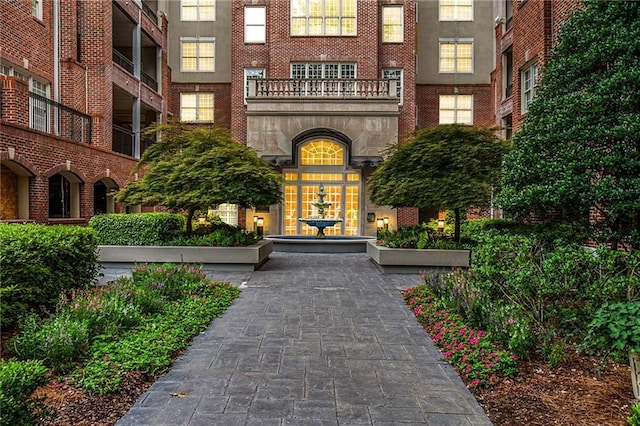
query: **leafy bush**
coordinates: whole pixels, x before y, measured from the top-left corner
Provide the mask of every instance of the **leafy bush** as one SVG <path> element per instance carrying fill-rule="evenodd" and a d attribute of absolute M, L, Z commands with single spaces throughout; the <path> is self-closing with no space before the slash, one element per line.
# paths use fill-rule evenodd
<path fill-rule="evenodd" d="M 380 246 L 392 248 L 432 249 L 460 249 L 467 248 L 466 244 L 461 244 L 453 240 L 451 237 L 439 234 L 428 224 L 424 224 L 419 225 L 409 226 L 404 226 L 392 231 L 386 230 L 379 231 L 377 239 Z"/>
<path fill-rule="evenodd" d="M 468 240 L 476 241 L 481 240 L 488 235 L 517 235 L 530 237 L 538 239 L 550 244 L 555 243 L 562 244 L 580 242 L 588 238 L 588 228 L 584 224 L 567 222 L 565 223 L 548 223 L 528 224 L 518 221 L 503 219 L 477 219 L 475 220 L 468 220 L 461 225 L 461 233 L 462 237 Z"/>
<path fill-rule="evenodd" d="M 185 225 L 185 219 L 183 215 L 171 213 L 138 213 L 136 214 L 105 214 L 93 216 L 89 222 L 89 226 L 95 230 L 98 244 L 103 245 L 166 245 L 175 238 L 184 233 Z"/>
<path fill-rule="evenodd" d="M 195 230 L 193 235 L 189 236 L 184 235 L 172 241 L 171 244 L 178 246 L 206 246 L 221 247 L 244 246 L 254 244 L 262 238 L 254 233 L 238 227 L 225 223 L 218 217 L 214 217 L 211 221 L 204 224 L 199 224 Z"/>
<path fill-rule="evenodd" d="M 53 416 L 52 412 L 46 409 L 41 399 L 29 398 L 33 391 L 46 382 L 47 368 L 38 361 L 28 361 L 24 362 L 14 361 L 0 361 L 0 407 L 1 419 L 0 423 L 2 426 L 25 425 L 35 424 L 42 420 Z"/>
<path fill-rule="evenodd" d="M 631 404 L 631 409 L 632 411 L 631 416 L 626 419 L 628 424 L 631 426 L 640 426 L 640 401 L 639 403 Z"/>
<path fill-rule="evenodd" d="M 91 229 L 69 226 L 51 226 L 28 224 L 0 224 L 0 309 L 0 326 L 8 326 L 15 323 L 19 318 L 30 312 L 41 312 L 48 309 L 56 303 L 60 294 L 75 288 L 83 288 L 95 281 L 99 268 L 97 261 L 95 234 Z"/>
<path fill-rule="evenodd" d="M 640 353 L 640 301 L 633 302 L 624 302 L 606 303 L 598 309 L 587 328 L 587 335 L 582 346 L 586 351 L 611 354 L 618 359 L 624 359 L 630 349 Z"/>

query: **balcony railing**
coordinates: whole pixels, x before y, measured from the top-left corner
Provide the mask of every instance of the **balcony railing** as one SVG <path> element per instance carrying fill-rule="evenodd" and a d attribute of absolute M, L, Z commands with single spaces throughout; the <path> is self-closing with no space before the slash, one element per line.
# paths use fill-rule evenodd
<path fill-rule="evenodd" d="M 132 131 L 122 127 L 113 124 L 112 139 L 112 151 L 131 156 L 135 155 L 134 154 L 135 135 Z"/>
<path fill-rule="evenodd" d="M 30 92 L 30 122 L 32 128 L 69 139 L 76 143 L 80 143 L 91 144 L 91 118 L 87 115 L 64 105 L 60 104 L 40 95 Z M 53 133 L 51 130 L 51 124 L 53 124 Z"/>
<path fill-rule="evenodd" d="M 145 14 L 151 18 L 156 24 L 158 23 L 158 19 L 156 14 L 143 0 L 142 4 L 142 8 Z"/>
<path fill-rule="evenodd" d="M 134 65 L 132 61 L 130 60 L 123 54 L 114 48 L 112 51 L 112 56 L 113 62 L 114 62 L 119 65 L 127 71 L 132 74 L 134 74 Z"/>
<path fill-rule="evenodd" d="M 249 78 L 248 83 L 248 98 L 291 98 L 302 97 L 325 98 L 354 98 L 397 99 L 397 88 L 398 80 L 388 79 L 270 79 Z"/>
<path fill-rule="evenodd" d="M 144 72 L 142 72 L 141 75 L 142 82 L 157 92 L 158 90 L 158 85 L 157 81 L 150 76 Z"/>

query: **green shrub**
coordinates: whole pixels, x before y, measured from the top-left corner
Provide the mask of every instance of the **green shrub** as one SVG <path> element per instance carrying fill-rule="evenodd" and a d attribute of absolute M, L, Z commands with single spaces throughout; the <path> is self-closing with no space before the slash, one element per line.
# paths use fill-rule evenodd
<path fill-rule="evenodd" d="M 77 320 L 66 314 L 58 314 L 41 321 L 34 315 L 27 317 L 22 327 L 22 333 L 16 336 L 10 341 L 8 349 L 23 360 L 37 360 L 41 361 L 55 372 L 60 373 L 67 370 L 80 360 L 89 345 L 89 338 L 90 332 L 87 320 Z"/>
<path fill-rule="evenodd" d="M 631 412 L 632 410 L 631 416 L 626 419 L 628 424 L 631 426 L 640 426 L 640 402 L 633 404 L 631 404 Z"/>
<path fill-rule="evenodd" d="M 85 287 L 95 281 L 99 268 L 97 260 L 95 232 L 87 228 L 71 226 L 51 226 L 28 224 L 0 224 L 0 292 L 2 296 L 0 300 L 0 326 L 8 326 L 15 323 L 19 318 L 30 312 L 41 312 L 50 308 L 58 299 L 59 295 L 72 289 Z"/>
<path fill-rule="evenodd" d="M 582 344 L 582 348 L 589 352 L 612 354 L 617 360 L 622 360 L 626 357 L 629 350 L 640 352 L 640 301 L 633 302 L 624 302 L 606 303 L 598 309 L 587 328 L 587 335 Z"/>
<path fill-rule="evenodd" d="M 37 387 L 46 384 L 47 368 L 38 361 L 21 362 L 17 361 L 0 361 L 0 403 L 1 425 L 5 426 L 38 424 L 42 419 L 53 417 L 53 411 L 45 409 L 42 399 L 34 399 L 29 397 Z"/>
<path fill-rule="evenodd" d="M 138 214 L 105 214 L 93 216 L 89 222 L 89 226 L 95 230 L 98 244 L 103 245 L 166 245 L 175 238 L 184 233 L 185 225 L 185 219 L 183 215 L 170 213 L 140 213 Z"/>
<path fill-rule="evenodd" d="M 418 225 L 401 227 L 396 230 L 386 230 L 379 231 L 377 237 L 379 245 L 384 247 L 395 248 L 428 249 L 460 249 L 467 248 L 467 245 L 456 242 L 449 236 L 441 235 L 428 224 L 424 224 Z"/>

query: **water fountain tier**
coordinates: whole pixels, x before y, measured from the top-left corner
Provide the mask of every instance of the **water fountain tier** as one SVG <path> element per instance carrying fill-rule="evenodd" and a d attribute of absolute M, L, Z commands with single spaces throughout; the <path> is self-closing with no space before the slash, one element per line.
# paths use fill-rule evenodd
<path fill-rule="evenodd" d="M 319 192 L 317 194 L 319 200 L 310 204 L 318 209 L 318 217 L 300 218 L 298 220 L 310 226 L 316 227 L 318 231 L 315 237 L 317 239 L 325 239 L 324 228 L 336 225 L 335 224 L 343 221 L 343 218 L 325 218 L 325 209 L 333 204 L 329 202 L 325 202 L 324 197 L 325 199 L 324 185 L 320 184 Z"/>

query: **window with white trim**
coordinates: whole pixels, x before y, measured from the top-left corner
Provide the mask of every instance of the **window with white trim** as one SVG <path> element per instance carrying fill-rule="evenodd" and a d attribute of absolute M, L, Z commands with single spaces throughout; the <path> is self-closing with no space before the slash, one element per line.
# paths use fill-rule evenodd
<path fill-rule="evenodd" d="M 396 68 L 387 68 L 383 70 L 383 79 L 393 79 L 397 80 L 396 93 L 397 98 L 398 96 L 399 104 L 402 105 L 403 101 L 403 89 L 402 91 L 403 83 L 403 73 L 402 69 Z"/>
<path fill-rule="evenodd" d="M 266 70 L 263 68 L 244 68 L 244 84 L 245 90 L 244 94 L 245 104 L 246 102 L 246 98 L 249 93 L 249 87 L 248 78 L 255 78 L 262 79 L 266 78 Z"/>
<path fill-rule="evenodd" d="M 32 8 L 32 15 L 37 18 L 41 20 L 42 20 L 43 16 L 43 0 L 31 0 Z"/>
<path fill-rule="evenodd" d="M 473 49 L 474 51 L 473 39 L 454 39 L 450 40 L 446 39 L 441 39 L 439 49 L 439 73 L 473 73 Z"/>
<path fill-rule="evenodd" d="M 214 122 L 214 93 L 204 92 L 195 92 L 193 93 L 180 93 L 180 120 L 188 122 Z"/>
<path fill-rule="evenodd" d="M 298 79 L 351 79 L 355 78 L 355 63 L 333 63 L 321 62 L 315 63 L 291 63 L 291 78 Z"/>
<path fill-rule="evenodd" d="M 382 22 L 383 32 L 382 41 L 386 43 L 399 43 L 403 42 L 403 17 L 404 15 L 403 6 L 397 6 L 383 6 Z"/>
<path fill-rule="evenodd" d="M 356 34 L 356 0 L 291 0 L 291 35 L 296 36 L 305 36 L 309 35 L 326 36 L 352 36 Z"/>
<path fill-rule="evenodd" d="M 439 0 L 439 21 L 473 21 L 473 0 Z"/>
<path fill-rule="evenodd" d="M 215 214 L 220 217 L 222 221 L 230 225 L 237 226 L 238 224 L 238 205 L 234 204 L 223 203 L 218 205 L 214 210 Z"/>
<path fill-rule="evenodd" d="M 215 21 L 216 0 L 181 0 L 181 21 Z"/>
<path fill-rule="evenodd" d="M 266 43 L 266 7 L 261 6 L 259 7 L 244 7 L 245 43 Z"/>
<path fill-rule="evenodd" d="M 521 112 L 525 114 L 528 110 L 530 105 L 534 100 L 538 82 L 538 72 L 537 59 L 521 70 L 521 91 L 522 95 L 521 106 Z"/>
<path fill-rule="evenodd" d="M 183 37 L 181 40 L 181 71 L 186 72 L 215 72 L 215 38 L 197 38 Z"/>
<path fill-rule="evenodd" d="M 50 108 L 48 100 L 49 98 L 49 84 L 40 82 L 32 78 L 30 81 L 30 91 L 37 96 L 30 96 L 30 127 L 37 130 L 45 132 L 49 132 L 50 128 L 49 118 L 50 114 Z"/>
<path fill-rule="evenodd" d="M 439 95 L 439 124 L 460 124 L 473 125 L 473 95 L 465 95 L 456 94 L 452 95 Z"/>

